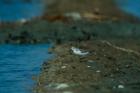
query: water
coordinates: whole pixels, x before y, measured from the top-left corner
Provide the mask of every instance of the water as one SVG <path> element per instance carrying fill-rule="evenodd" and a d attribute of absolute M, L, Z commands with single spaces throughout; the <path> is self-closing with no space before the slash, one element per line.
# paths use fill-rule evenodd
<path fill-rule="evenodd" d="M 116 0 L 116 2 L 119 8 L 127 13 L 131 14 L 135 16 L 140 17 L 140 0 Z"/>
<path fill-rule="evenodd" d="M 42 0 L 0 0 L 0 21 L 9 21 L 7 22 L 12 21 L 16 21 L 22 19 L 30 19 L 34 17 L 36 17 L 42 15 L 44 7 L 44 4 L 40 1 Z M 26 1 L 31 1 L 27 3 L 28 2 L 23 2 Z"/>
<path fill-rule="evenodd" d="M 47 51 L 50 46 L 50 45 L 45 44 L 41 44 L 39 45 L 0 45 L 0 93 L 31 93 L 31 87 L 34 83 L 32 79 L 33 74 L 34 75 L 37 75 L 39 73 L 42 62 L 47 59 L 51 56 Z"/>

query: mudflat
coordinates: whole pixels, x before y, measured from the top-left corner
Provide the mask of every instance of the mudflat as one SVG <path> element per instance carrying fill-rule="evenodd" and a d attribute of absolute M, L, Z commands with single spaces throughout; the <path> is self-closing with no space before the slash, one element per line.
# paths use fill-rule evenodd
<path fill-rule="evenodd" d="M 51 60 L 44 62 L 41 73 L 37 79 L 37 85 L 34 90 L 38 93 L 136 93 L 140 92 L 140 60 L 140 51 L 139 47 L 140 45 L 139 41 L 137 41 L 133 39 L 111 39 L 111 38 L 107 40 L 102 40 L 100 39 L 98 40 L 82 41 L 78 43 L 76 42 L 69 42 L 65 44 L 57 45 L 53 48 L 49 50 L 56 54 L 55 58 Z M 89 54 L 84 56 L 77 55 L 72 52 L 71 48 L 72 46 L 89 52 Z"/>

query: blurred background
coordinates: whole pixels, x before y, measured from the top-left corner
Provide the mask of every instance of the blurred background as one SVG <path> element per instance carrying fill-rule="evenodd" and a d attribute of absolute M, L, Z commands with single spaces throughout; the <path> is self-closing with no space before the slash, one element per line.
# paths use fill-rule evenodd
<path fill-rule="evenodd" d="M 33 17 L 36 17 L 42 15 L 44 5 L 41 0 L 0 0 L 0 21 L 13 21 L 17 20 L 15 21 L 22 19 L 29 19 Z"/>
<path fill-rule="evenodd" d="M 100 14 L 110 16 L 125 16 L 126 18 L 126 14 L 128 16 L 134 16 L 139 17 L 140 15 L 140 0 L 0 0 L 0 20 L 3 21 L 10 21 L 24 19 L 29 19 L 40 16 L 44 14 L 50 15 L 62 14 L 71 12 L 86 13 L 96 13 L 98 12 Z"/>
<path fill-rule="evenodd" d="M 61 80 L 66 80 L 65 76 L 70 77 L 68 80 L 71 80 L 80 84 L 82 84 L 82 90 L 94 87 L 93 89 L 99 93 L 140 93 L 140 73 L 139 75 L 140 69 L 139 63 L 140 47 L 140 28 L 139 24 L 140 12 L 140 0 L 0 0 L 0 67 L 0 93 L 31 93 L 29 87 L 34 87 L 41 92 L 34 92 L 37 93 L 53 93 L 55 92 L 43 92 L 45 90 L 41 87 L 46 88 L 46 83 L 49 87 L 49 83 L 45 81 L 50 81 Z M 51 71 L 48 71 L 51 77 L 53 76 L 57 78 L 49 78 L 52 80 L 45 80 L 48 74 L 46 73 L 42 75 L 42 72 L 47 72 L 46 68 L 49 68 L 46 64 L 47 60 L 52 57 L 52 55 L 49 49 L 53 45 L 53 49 L 60 50 L 60 52 L 64 52 L 58 61 L 64 60 L 67 55 L 63 57 L 65 54 L 65 46 L 61 48 L 57 47 L 57 45 L 66 44 L 66 47 L 70 49 L 71 45 L 77 46 L 77 47 L 81 46 L 92 54 L 89 58 L 85 57 L 86 59 L 81 58 L 68 53 L 68 59 L 66 57 L 66 62 L 68 61 L 68 66 L 66 65 L 70 70 L 59 77 L 59 76 L 63 71 L 56 69 L 61 67 L 65 69 L 65 64 L 57 62 L 54 64 L 60 64 L 58 68 L 56 65 L 51 68 Z M 98 85 L 91 83 L 89 79 L 91 74 L 86 72 L 90 72 L 92 69 L 95 74 L 91 80 L 92 82 L 94 78 L 99 78 Z M 105 71 L 100 73 L 100 70 L 96 69 L 99 73 L 99 74 L 96 74 L 95 70 L 91 68 L 97 66 L 98 69 L 98 64 L 96 66 L 96 62 L 101 63 L 99 69 L 102 68 L 101 71 Z M 38 75 L 43 77 L 35 80 L 37 81 L 32 81 L 32 77 L 40 72 L 40 70 L 44 70 Z M 120 90 L 117 88 L 118 84 L 124 84 L 125 86 L 125 81 L 128 86 L 124 87 L 123 85 L 120 85 L 125 88 Z M 110 41 L 113 43 L 104 42 L 104 40 Z M 86 93 L 88 92 L 81 91 L 77 93 Z M 86 63 L 84 67 L 83 65 L 84 61 Z M 79 73 L 79 71 L 83 71 L 84 73 Z M 138 22 L 138 24 L 134 24 L 134 22 Z M 100 39 L 96 44 L 96 40 Z M 88 67 L 88 70 L 83 68 Z M 87 64 L 88 61 L 91 64 Z M 41 65 L 44 63 L 43 67 Z M 81 62 L 83 64 L 80 66 Z M 136 52 L 132 50 L 136 50 Z M 73 70 L 71 71 L 71 67 Z M 84 78 L 80 77 L 84 76 Z M 38 82 L 35 84 L 33 83 Z"/>

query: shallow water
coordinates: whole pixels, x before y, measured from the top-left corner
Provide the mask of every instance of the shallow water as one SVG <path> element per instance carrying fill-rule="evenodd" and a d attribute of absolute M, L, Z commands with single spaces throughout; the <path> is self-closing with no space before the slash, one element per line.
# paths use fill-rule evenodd
<path fill-rule="evenodd" d="M 37 75 L 39 73 L 41 65 L 45 59 L 46 61 L 51 56 L 47 51 L 50 46 L 50 45 L 45 44 L 41 44 L 39 45 L 0 45 L 0 93 L 31 93 L 31 87 L 34 83 L 32 79 L 33 74 L 34 75 Z"/>
<path fill-rule="evenodd" d="M 42 15 L 44 7 L 43 2 L 42 4 L 41 0 L 30 0 L 33 2 L 27 2 L 29 3 L 25 2 L 22 2 L 26 0 L 0 0 L 0 21 L 14 21 L 22 19 L 28 19 Z M 30 1 L 28 0 L 27 0 L 25 1 Z"/>

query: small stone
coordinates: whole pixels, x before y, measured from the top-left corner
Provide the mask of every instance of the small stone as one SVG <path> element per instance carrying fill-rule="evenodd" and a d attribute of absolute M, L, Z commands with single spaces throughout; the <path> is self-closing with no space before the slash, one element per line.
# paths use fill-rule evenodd
<path fill-rule="evenodd" d="M 116 68 L 116 71 L 120 71 L 120 69 L 118 68 Z"/>
<path fill-rule="evenodd" d="M 65 91 L 62 93 L 74 93 L 70 91 L 69 91 Z"/>
<path fill-rule="evenodd" d="M 63 69 L 64 69 L 67 67 L 65 66 L 60 67 Z"/>
<path fill-rule="evenodd" d="M 113 89 L 116 89 L 116 86 L 113 86 Z"/>
<path fill-rule="evenodd" d="M 89 68 L 92 66 L 87 66 Z"/>
<path fill-rule="evenodd" d="M 104 54 L 103 56 L 105 57 L 108 56 Z"/>
<path fill-rule="evenodd" d="M 130 66 L 131 65 L 126 65 L 126 68 L 129 68 Z"/>
<path fill-rule="evenodd" d="M 95 62 L 92 60 L 88 60 L 88 62 L 93 63 L 91 62 Z"/>
<path fill-rule="evenodd" d="M 98 70 L 95 72 L 99 73 L 102 71 Z"/>
<path fill-rule="evenodd" d="M 118 89 L 119 88 L 121 89 L 125 87 L 122 85 L 118 85 Z"/>

